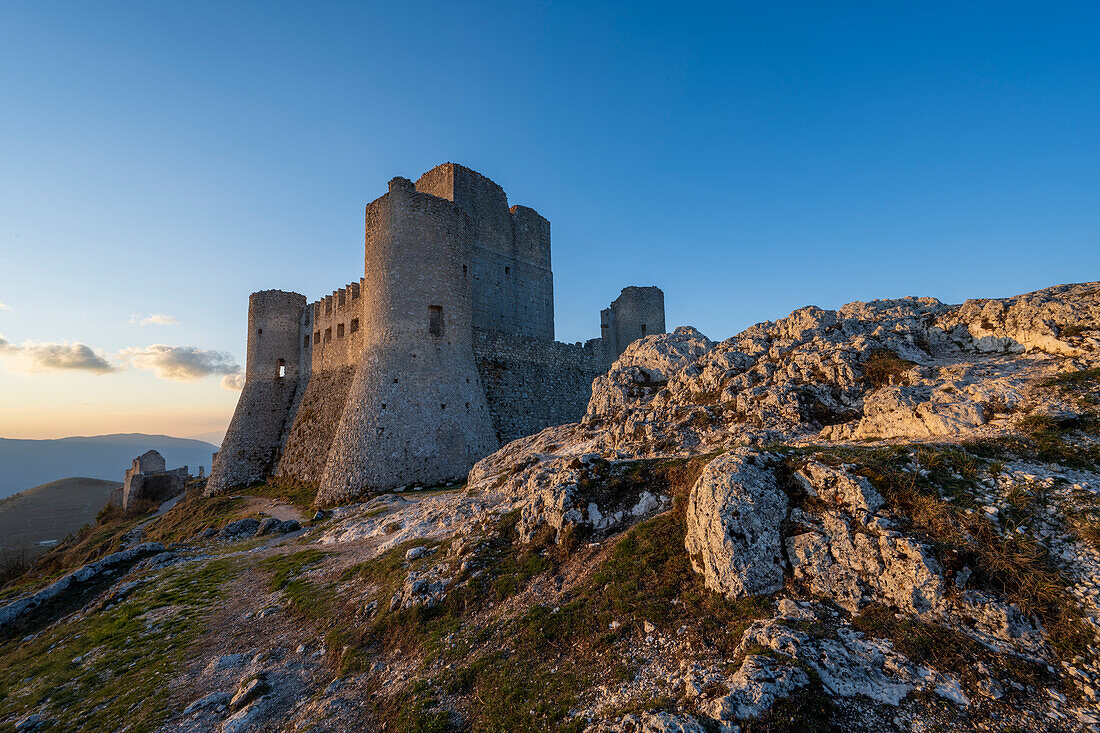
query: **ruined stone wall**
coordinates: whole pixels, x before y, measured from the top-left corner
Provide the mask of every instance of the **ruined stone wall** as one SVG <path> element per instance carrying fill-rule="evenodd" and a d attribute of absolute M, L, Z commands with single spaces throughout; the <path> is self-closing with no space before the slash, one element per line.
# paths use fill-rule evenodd
<path fill-rule="evenodd" d="M 623 352 L 630 343 L 648 335 L 666 333 L 663 290 L 655 286 L 642 287 L 630 286 L 622 289 L 619 297 L 606 309 L 601 311 L 601 338 L 603 342 L 604 358 L 608 367 Z"/>
<path fill-rule="evenodd" d="M 273 290 L 253 293 L 249 300 L 248 335 L 246 381 L 221 449 L 216 455 L 206 487 L 207 495 L 222 493 L 233 487 L 265 480 L 273 469 L 296 392 L 300 370 L 301 318 L 306 299 L 300 294 Z"/>
<path fill-rule="evenodd" d="M 125 472 L 123 486 L 116 490 L 118 494 L 117 505 L 127 509 L 133 508 L 137 503 L 148 501 L 159 503 L 178 495 L 184 491 L 189 475 L 187 466 L 168 471 L 164 469 L 163 459 L 159 462 L 161 468 L 155 471 L 145 472 L 136 471 L 136 467 L 140 459 L 134 459 L 135 466 Z M 115 503 L 114 491 L 110 502 Z"/>
<path fill-rule="evenodd" d="M 433 483 L 464 475 L 476 461 L 496 448 L 491 419 L 473 358 L 471 291 L 468 267 L 470 252 L 470 218 L 451 201 L 416 191 L 410 181 L 399 178 L 391 181 L 389 192 L 367 206 L 365 220 L 365 255 L 362 303 L 363 356 L 349 392 L 320 485 L 318 503 L 325 505 L 345 502 L 370 489 L 387 490 L 411 483 Z"/>
<path fill-rule="evenodd" d="M 509 207 L 505 191 L 490 179 L 461 165 L 446 163 L 428 171 L 416 183 L 416 190 L 454 202 L 469 218 L 471 223 L 470 254 L 467 263 L 471 280 L 474 327 L 483 330 L 494 330 L 549 340 L 554 338 L 553 311 L 553 290 L 550 256 L 550 223 L 534 210 L 523 206 Z"/>
<path fill-rule="evenodd" d="M 569 344 L 497 333 L 474 331 L 474 350 L 479 374 L 485 389 L 496 435 L 501 444 L 535 433 L 547 427 L 578 421 L 584 415 L 591 392 L 592 381 L 606 370 L 600 340 L 594 339 L 584 344 Z"/>
<path fill-rule="evenodd" d="M 313 373 L 306 385 L 296 407 L 291 424 L 283 441 L 283 448 L 274 477 L 278 483 L 293 483 L 316 484 L 320 482 L 357 367 L 350 365 Z"/>

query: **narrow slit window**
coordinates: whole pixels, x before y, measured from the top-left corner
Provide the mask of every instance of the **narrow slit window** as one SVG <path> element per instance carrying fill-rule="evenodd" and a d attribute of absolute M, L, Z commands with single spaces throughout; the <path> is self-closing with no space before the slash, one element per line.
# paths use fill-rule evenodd
<path fill-rule="evenodd" d="M 324 340 L 326 343 L 332 340 L 332 329 L 333 328 L 329 327 L 325 329 L 324 336 Z"/>
<path fill-rule="evenodd" d="M 277 364 L 277 378 L 281 379 L 286 376 L 286 365 L 284 359 L 278 359 Z"/>
<path fill-rule="evenodd" d="M 341 323 L 337 325 L 337 338 L 343 338 L 345 330 L 345 325 Z"/>
<path fill-rule="evenodd" d="M 443 311 L 441 306 L 429 306 L 429 333 L 434 336 L 442 336 L 444 332 L 444 324 Z"/>
<path fill-rule="evenodd" d="M 310 344 L 310 337 L 308 334 L 304 336 L 303 344 L 303 348 L 309 348 Z"/>
<path fill-rule="evenodd" d="M 319 344 L 321 340 L 321 332 L 317 330 L 314 334 L 314 344 Z"/>
<path fill-rule="evenodd" d="M 641 332 L 643 336 L 647 334 L 647 328 L 645 323 L 641 323 Z"/>

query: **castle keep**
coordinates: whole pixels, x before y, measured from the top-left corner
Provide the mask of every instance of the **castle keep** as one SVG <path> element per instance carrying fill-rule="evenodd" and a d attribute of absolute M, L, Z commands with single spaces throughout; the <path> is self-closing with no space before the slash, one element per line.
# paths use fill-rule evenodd
<path fill-rule="evenodd" d="M 387 193 L 366 206 L 364 277 L 311 304 L 300 294 L 273 290 L 254 293 L 249 298 L 246 379 L 235 413 L 206 485 L 208 495 L 264 480 L 319 485 L 318 502 L 324 506 L 348 501 L 366 490 L 387 490 L 416 483 L 430 485 L 466 475 L 473 463 L 506 443 L 552 425 L 578 420 L 584 413 L 592 383 L 634 339 L 665 331 L 663 294 L 657 287 L 628 287 L 601 315 L 601 337 L 577 345 L 555 342 L 549 222 L 530 207 L 509 206 L 502 187 L 464 166 L 448 163 L 426 172 L 415 184 L 404 178 L 392 179 Z"/>

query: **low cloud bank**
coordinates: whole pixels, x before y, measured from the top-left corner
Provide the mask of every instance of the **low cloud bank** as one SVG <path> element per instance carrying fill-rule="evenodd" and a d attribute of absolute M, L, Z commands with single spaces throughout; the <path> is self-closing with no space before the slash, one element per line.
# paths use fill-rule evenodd
<path fill-rule="evenodd" d="M 163 344 L 155 344 L 144 348 L 134 347 L 124 349 L 118 353 L 118 357 L 123 364 L 135 368 L 152 372 L 162 379 L 187 382 L 195 381 L 211 375 L 235 376 L 240 374 L 241 368 L 228 353 L 201 349 L 190 346 L 171 346 Z"/>
<path fill-rule="evenodd" d="M 30 373 L 81 371 L 99 375 L 119 372 L 129 369 L 149 371 L 159 378 L 173 381 L 192 382 L 211 376 L 221 376 L 221 387 L 231 390 L 241 390 L 244 382 L 242 370 L 229 353 L 189 346 L 172 346 L 164 344 L 155 344 L 145 347 L 129 347 L 111 355 L 95 349 L 83 343 L 26 341 L 17 346 L 0 336 L 0 358 L 18 370 Z"/>
<path fill-rule="evenodd" d="M 17 367 L 24 371 L 35 373 L 51 371 L 85 371 L 98 374 L 104 374 L 119 371 L 119 368 L 111 363 L 108 358 L 87 345 L 82 343 L 25 341 L 22 345 L 15 345 L 0 336 L 0 357 L 6 357 L 14 361 Z"/>

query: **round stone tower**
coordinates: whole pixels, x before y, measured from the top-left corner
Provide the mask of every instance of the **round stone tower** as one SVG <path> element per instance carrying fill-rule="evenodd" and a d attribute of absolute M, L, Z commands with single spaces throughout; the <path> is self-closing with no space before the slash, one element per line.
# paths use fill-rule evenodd
<path fill-rule="evenodd" d="M 365 275 L 362 288 L 361 325 L 364 348 L 362 360 L 352 384 L 321 482 L 317 503 L 325 505 L 347 502 L 367 489 L 386 490 L 413 483 L 426 485 L 464 476 L 475 462 L 498 447 L 473 355 L 472 320 L 470 219 L 453 202 L 417 191 L 408 179 L 396 178 L 390 182 L 388 193 L 367 206 L 365 220 Z"/>
<path fill-rule="evenodd" d="M 281 443 L 281 439 L 298 383 L 300 352 L 300 318 L 306 302 L 304 295 L 276 290 L 254 292 L 249 299 L 246 370 L 243 390 L 221 448 L 212 465 L 206 488 L 206 495 L 222 493 L 234 487 L 265 480 L 271 474 Z"/>
<path fill-rule="evenodd" d="M 296 293 L 274 290 L 254 292 L 249 299 L 246 374 L 246 383 L 256 379 L 284 378 L 296 381 L 298 376 L 300 347 L 300 320 L 302 311 L 305 306 L 305 296 Z"/>

